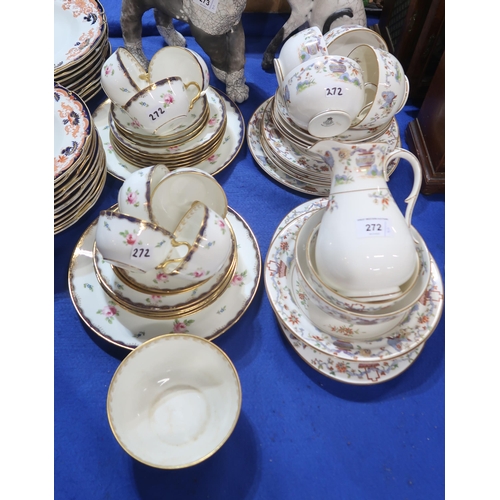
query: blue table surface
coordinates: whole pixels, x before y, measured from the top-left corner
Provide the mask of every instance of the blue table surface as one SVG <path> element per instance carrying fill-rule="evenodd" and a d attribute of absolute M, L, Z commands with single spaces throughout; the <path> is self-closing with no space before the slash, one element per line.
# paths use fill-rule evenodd
<path fill-rule="evenodd" d="M 103 340 L 83 324 L 70 299 L 67 276 L 69 261 L 78 239 L 100 212 L 116 203 L 121 181 L 108 174 L 104 190 L 96 205 L 77 222 L 54 238 L 54 487 L 56 499 L 296 499 L 444 499 L 444 471 L 445 313 L 424 349 L 408 370 L 392 380 L 369 386 L 348 385 L 331 379 L 311 368 L 296 354 L 281 333 L 261 279 L 254 301 L 238 322 L 213 342 L 226 352 L 238 371 L 242 388 L 242 410 L 235 430 L 221 449 L 206 461 L 186 469 L 169 471 L 152 468 L 135 461 L 118 445 L 107 422 L 106 399 L 110 380 L 127 351 Z M 270 178 L 255 162 L 245 141 L 232 164 L 215 176 L 226 192 L 229 205 L 244 218 L 254 232 L 263 260 L 278 224 L 293 209 L 313 197 L 286 187 Z M 246 37 L 246 77 L 251 97 L 239 106 L 246 124 L 260 104 L 274 94 L 277 85 L 274 73 L 261 70 L 262 55 L 272 37 L 286 20 L 287 14 L 243 14 Z M 444 280 L 445 272 L 444 194 L 420 195 L 412 219 L 434 258 Z M 414 179 L 410 166 L 395 170 L 388 184 L 401 209 Z M 117 0 L 101 0 L 108 19 L 112 49 L 123 46 L 119 20 L 121 3 Z M 155 28 L 151 10 L 143 16 L 145 54 L 150 57 L 165 44 Z M 419 107 L 409 102 L 397 116 L 403 148 L 408 148 L 404 131 L 418 113 Z M 188 46 L 209 61 L 184 24 L 176 24 L 187 38 Z M 92 112 L 107 97 L 102 92 L 88 103 Z M 212 75 L 211 85 L 224 91 L 226 87 Z M 376 17 L 368 15 L 368 25 L 378 21 Z"/>

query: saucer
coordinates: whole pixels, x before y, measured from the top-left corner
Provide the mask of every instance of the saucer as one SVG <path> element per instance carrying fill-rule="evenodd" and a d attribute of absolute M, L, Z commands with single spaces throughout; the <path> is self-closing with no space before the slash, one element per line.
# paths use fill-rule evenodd
<path fill-rule="evenodd" d="M 254 298 L 259 283 L 261 272 L 261 257 L 257 241 L 249 226 L 239 214 L 229 207 L 227 217 L 233 228 L 238 246 L 238 258 L 236 271 L 228 287 L 214 302 L 197 313 L 168 320 L 146 318 L 133 314 L 115 303 L 106 293 L 97 280 L 93 262 L 93 249 L 97 219 L 93 221 L 83 234 L 75 247 L 71 260 L 68 273 L 68 279 L 71 298 L 77 312 L 85 324 L 95 333 L 108 342 L 131 350 L 150 339 L 166 333 L 188 333 L 211 341 L 226 331 L 240 319 Z"/>
<path fill-rule="evenodd" d="M 265 109 L 271 97 L 257 108 L 248 123 L 247 136 L 247 142 L 251 153 L 258 166 L 273 179 L 285 186 L 295 190 L 301 192 L 316 196 L 328 196 L 330 188 L 322 188 L 311 185 L 306 182 L 301 181 L 289 175 L 277 166 L 269 161 L 268 157 L 264 151 L 261 142 L 262 138 L 260 133 L 261 127 L 261 123 Z"/>
<path fill-rule="evenodd" d="M 388 381 L 405 372 L 421 353 L 425 345 L 425 343 L 399 357 L 396 357 L 389 360 L 364 362 L 347 361 L 330 356 L 311 347 L 299 339 L 292 333 L 288 329 L 281 321 L 278 321 L 279 325 L 284 336 L 301 359 L 306 362 L 309 366 L 331 379 L 353 385 L 372 385 Z"/>
<path fill-rule="evenodd" d="M 234 102 L 219 90 L 214 88 L 212 89 L 219 93 L 225 104 L 227 120 L 226 129 L 224 136 L 220 145 L 210 157 L 194 166 L 212 175 L 217 174 L 229 165 L 239 152 L 243 143 L 245 132 L 245 125 L 241 112 Z M 106 165 L 109 173 L 120 180 L 125 180 L 134 172 L 141 169 L 124 160 L 115 153 L 110 142 L 109 127 L 109 114 L 111 102 L 108 98 L 96 110 L 92 116 L 96 128 L 101 137 L 106 153 Z"/>
<path fill-rule="evenodd" d="M 277 316 L 297 338 L 311 347 L 327 355 L 348 361 L 365 362 L 376 360 L 389 360 L 410 352 L 428 340 L 438 324 L 442 314 L 444 298 L 442 278 L 434 260 L 431 255 L 431 276 L 427 289 L 403 323 L 387 333 L 381 338 L 370 341 L 354 341 L 338 340 L 316 328 L 302 312 L 293 300 L 287 274 L 294 256 L 295 240 L 301 226 L 312 212 L 305 212 L 293 219 L 278 232 L 270 245 L 265 261 L 264 272 L 264 281 L 269 300 Z"/>

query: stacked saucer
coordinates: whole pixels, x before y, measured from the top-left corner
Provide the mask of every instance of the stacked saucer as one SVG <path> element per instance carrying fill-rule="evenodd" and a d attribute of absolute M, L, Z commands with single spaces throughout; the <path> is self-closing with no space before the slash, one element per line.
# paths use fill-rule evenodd
<path fill-rule="evenodd" d="M 54 234 L 59 233 L 79 220 L 97 201 L 102 192 L 107 175 L 104 151 L 101 140 L 96 130 L 88 108 L 82 98 L 75 93 L 54 82 Z"/>
<path fill-rule="evenodd" d="M 227 117 L 225 100 L 210 86 L 206 91 L 196 102 L 186 118 L 179 124 L 165 135 L 155 135 L 142 130 L 139 124 L 126 113 L 123 108 L 110 101 L 109 119 L 109 139 L 115 153 L 123 160 L 137 168 L 141 168 L 161 163 L 171 168 L 186 167 L 197 165 L 209 158 L 219 149 L 226 133 Z"/>
<path fill-rule="evenodd" d="M 112 52 L 108 37 L 108 25 L 103 6 L 98 0 L 83 0 L 79 2 L 69 2 L 65 0 L 54 0 L 54 80 L 66 88 L 75 92 L 83 99 L 87 101 L 93 97 L 101 90 L 100 77 L 102 65 Z"/>
<path fill-rule="evenodd" d="M 419 253 L 420 265 L 416 278 L 408 284 L 403 296 L 390 303 L 369 305 L 361 308 L 350 300 L 331 302 L 330 310 L 321 310 L 318 305 L 328 303 L 316 290 L 306 289 L 308 282 L 301 273 L 306 249 L 305 240 L 309 241 L 314 227 L 327 208 L 328 199 L 320 198 L 300 205 L 286 216 L 275 233 L 265 260 L 264 277 L 267 294 L 283 333 L 294 351 L 310 366 L 332 379 L 357 385 L 378 383 L 391 379 L 405 371 L 418 356 L 439 322 L 443 308 L 443 282 L 435 262 L 417 231 L 412 228 Z"/>

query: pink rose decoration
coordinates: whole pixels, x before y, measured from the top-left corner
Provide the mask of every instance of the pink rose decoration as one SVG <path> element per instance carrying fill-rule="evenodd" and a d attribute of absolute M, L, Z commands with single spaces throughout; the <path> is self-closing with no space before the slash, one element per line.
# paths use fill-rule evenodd
<path fill-rule="evenodd" d="M 159 281 L 165 282 L 168 281 L 168 275 L 165 273 L 159 273 L 156 275 L 156 279 Z"/>
<path fill-rule="evenodd" d="M 161 296 L 159 295 L 152 295 L 151 297 L 151 301 L 156 303 L 160 301 L 161 300 Z"/>
<path fill-rule="evenodd" d="M 117 314 L 117 309 L 113 306 L 105 306 L 102 310 L 102 314 L 107 317 L 111 317 Z"/>
<path fill-rule="evenodd" d="M 181 322 L 178 322 L 174 324 L 174 328 L 173 328 L 175 332 L 183 332 L 187 330 L 187 328 L 185 324 Z"/>
<path fill-rule="evenodd" d="M 219 227 L 224 228 L 225 228 L 225 224 L 223 220 L 221 219 L 219 219 Z"/>
<path fill-rule="evenodd" d="M 132 234 L 128 234 L 126 238 L 126 242 L 130 245 L 131 245 L 135 244 L 136 240 L 136 237 Z"/>
<path fill-rule="evenodd" d="M 204 276 L 204 271 L 194 271 L 193 275 L 195 278 L 199 278 Z"/>
<path fill-rule="evenodd" d="M 211 155 L 211 156 L 207 158 L 207 161 L 211 162 L 216 160 L 217 159 L 217 155 L 215 154 Z"/>
<path fill-rule="evenodd" d="M 105 76 L 108 76 L 111 72 L 111 68 L 108 66 L 106 66 L 105 69 Z"/>
<path fill-rule="evenodd" d="M 216 119 L 215 118 L 211 118 L 208 122 L 209 126 L 213 126 L 216 122 Z"/>
<path fill-rule="evenodd" d="M 137 200 L 137 196 L 136 194 L 131 192 L 132 193 L 128 193 L 126 201 L 130 204 L 134 204 Z"/>
<path fill-rule="evenodd" d="M 174 100 L 173 96 L 170 94 L 166 94 L 164 97 L 164 102 L 167 104 L 171 104 Z"/>
<path fill-rule="evenodd" d="M 241 275 L 235 274 L 233 278 L 232 279 L 231 284 L 234 285 L 239 285 L 243 283 L 243 279 Z"/>

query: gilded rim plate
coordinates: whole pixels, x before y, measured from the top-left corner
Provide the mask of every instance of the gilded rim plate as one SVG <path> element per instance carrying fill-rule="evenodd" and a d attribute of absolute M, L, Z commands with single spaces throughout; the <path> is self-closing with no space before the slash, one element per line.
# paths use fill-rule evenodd
<path fill-rule="evenodd" d="M 96 334 L 112 344 L 131 350 L 150 339 L 166 333 L 187 333 L 210 340 L 220 336 L 239 320 L 251 303 L 255 295 L 261 275 L 261 257 L 257 241 L 250 228 L 241 216 L 229 207 L 227 218 L 233 228 L 238 246 L 238 258 L 236 271 L 226 291 L 212 303 L 201 311 L 191 315 L 167 320 L 150 319 L 139 316 L 127 311 L 110 299 L 97 280 L 93 262 L 93 249 L 97 219 L 87 228 L 74 249 L 69 268 L 68 281 L 71 298 L 78 314 L 86 325 Z"/>

